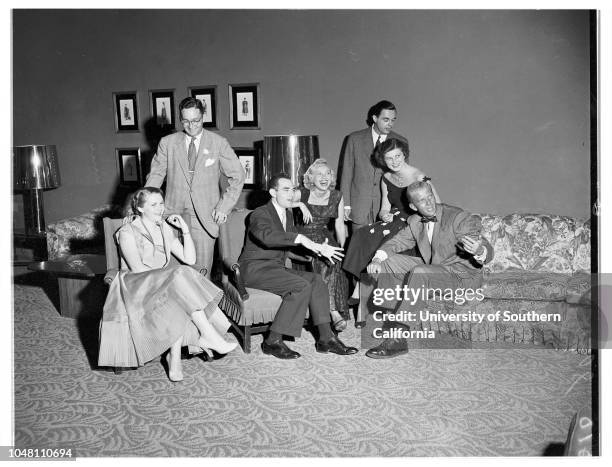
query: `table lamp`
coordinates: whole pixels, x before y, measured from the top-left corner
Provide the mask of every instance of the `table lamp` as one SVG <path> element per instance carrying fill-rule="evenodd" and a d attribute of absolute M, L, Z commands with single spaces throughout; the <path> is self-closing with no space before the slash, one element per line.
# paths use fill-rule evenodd
<path fill-rule="evenodd" d="M 275 135 L 271 136 L 264 136 L 264 160 L 262 174 L 262 186 L 266 188 L 270 177 L 275 174 L 282 172 L 288 174 L 295 185 L 301 184 L 305 171 L 319 156 L 319 152 L 318 135 L 312 135 L 304 136 L 300 135 Z"/>
<path fill-rule="evenodd" d="M 24 210 L 26 235 L 41 236 L 45 235 L 46 226 L 44 221 L 43 190 L 60 187 L 60 178 L 56 146 L 52 145 L 13 146 L 13 189 L 18 190 L 23 190 L 30 193 L 29 202 L 24 202 Z"/>

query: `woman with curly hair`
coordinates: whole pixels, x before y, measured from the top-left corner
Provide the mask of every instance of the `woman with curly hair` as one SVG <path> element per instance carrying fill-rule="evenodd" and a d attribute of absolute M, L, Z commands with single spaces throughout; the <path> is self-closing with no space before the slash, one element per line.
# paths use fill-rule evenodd
<path fill-rule="evenodd" d="M 406 226 L 406 220 L 413 213 L 406 198 L 405 187 L 417 181 L 427 181 L 432 180 L 419 169 L 408 164 L 409 149 L 407 144 L 399 139 L 387 138 L 373 155 L 373 163 L 385 171 L 382 177 L 381 189 L 382 193 L 381 206 L 378 216 L 380 221 L 362 228 L 353 233 L 342 265 L 343 269 L 354 276 L 358 281 L 361 273 L 366 267 L 375 253 L 385 241 L 390 238 Z M 359 282 L 357 282 L 350 301 L 355 304 L 359 299 Z M 440 199 L 432 184 L 432 190 L 438 204 Z"/>
<path fill-rule="evenodd" d="M 344 206 L 341 192 L 335 189 L 336 181 L 335 173 L 329 166 L 325 159 L 318 159 L 305 171 L 303 183 L 306 190 L 301 190 L 301 197 L 299 206 L 304 216 L 304 222 L 298 225 L 299 232 L 316 242 L 327 243 L 337 246 L 343 247 L 346 239 L 346 227 L 343 220 Z M 330 298 L 330 309 L 333 326 L 338 332 L 345 329 L 349 315 L 347 303 L 348 291 L 348 281 L 338 262 L 331 264 L 325 260 L 315 256 L 313 260 L 313 271 L 322 275 L 324 281 L 328 286 Z"/>

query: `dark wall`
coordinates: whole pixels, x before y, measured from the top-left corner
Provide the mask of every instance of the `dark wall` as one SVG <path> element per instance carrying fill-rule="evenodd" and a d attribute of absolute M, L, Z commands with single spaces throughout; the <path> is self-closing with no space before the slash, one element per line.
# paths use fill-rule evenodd
<path fill-rule="evenodd" d="M 344 135 L 365 126 L 365 114 L 370 105 L 383 98 L 391 99 L 400 110 L 396 130 L 411 140 L 411 163 L 431 175 L 444 201 L 481 212 L 504 213 L 515 211 L 548 212 L 584 217 L 589 215 L 589 98 L 588 13 L 572 11 L 246 11 L 15 11 L 13 37 L 14 144 L 57 144 L 63 185 L 45 194 L 47 222 L 78 214 L 111 200 L 117 184 L 116 147 L 139 146 L 149 151 L 145 132 L 117 134 L 114 127 L 112 92 L 138 90 L 141 125 L 150 117 L 149 89 L 174 88 L 177 102 L 187 95 L 188 86 L 217 85 L 219 132 L 234 146 L 249 146 L 267 134 L 319 134 L 321 154 L 336 165 Z M 229 130 L 227 84 L 259 81 L 261 88 L 261 130 Z"/>

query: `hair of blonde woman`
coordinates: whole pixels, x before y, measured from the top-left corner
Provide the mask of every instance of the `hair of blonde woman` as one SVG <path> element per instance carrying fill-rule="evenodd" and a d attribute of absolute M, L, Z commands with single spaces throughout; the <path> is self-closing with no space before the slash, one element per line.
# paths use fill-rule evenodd
<path fill-rule="evenodd" d="M 334 170 L 330 167 L 326 159 L 320 158 L 312 163 L 305 172 L 303 180 L 303 184 L 306 189 L 311 190 L 313 187 L 313 172 L 320 167 L 325 166 L 329 168 L 331 175 L 331 179 L 330 183 L 329 190 L 333 190 L 336 185 L 336 174 Z"/>

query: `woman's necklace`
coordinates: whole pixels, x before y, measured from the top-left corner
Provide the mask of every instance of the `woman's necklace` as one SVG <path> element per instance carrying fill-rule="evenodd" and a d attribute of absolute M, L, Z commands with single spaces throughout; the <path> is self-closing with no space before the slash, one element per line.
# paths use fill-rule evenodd
<path fill-rule="evenodd" d="M 404 187 L 410 184 L 412 182 L 408 183 L 410 179 L 409 177 L 402 174 L 401 171 L 403 167 L 400 170 L 400 171 L 392 173 L 391 175 L 396 182 L 396 185 L 403 187 Z"/>
<path fill-rule="evenodd" d="M 326 204 L 330 194 L 330 190 L 326 190 L 320 194 L 319 193 L 316 189 L 314 189 L 310 191 L 310 193 L 313 197 L 311 205 L 312 204 Z"/>

